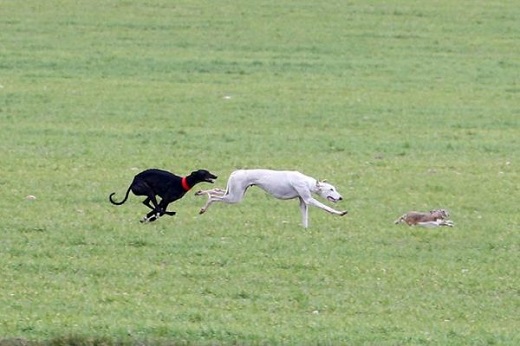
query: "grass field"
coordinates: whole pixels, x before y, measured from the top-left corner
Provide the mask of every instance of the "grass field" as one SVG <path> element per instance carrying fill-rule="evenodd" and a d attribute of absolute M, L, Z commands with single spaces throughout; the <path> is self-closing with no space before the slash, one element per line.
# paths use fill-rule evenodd
<path fill-rule="evenodd" d="M 72 1 L 2 0 L 0 7 L 0 197 L 0 345 L 37 344 L 187 344 L 520 345 L 520 228 L 520 7 L 513 1 L 286 1 Z M 178 214 L 144 226 L 138 221 L 147 211 L 135 195 L 122 207 L 111 206 L 107 198 L 112 191 L 122 196 L 136 172 L 155 166 L 183 175 L 202 167 L 220 176 L 215 186 L 224 187 L 229 173 L 238 168 L 293 169 L 332 182 L 345 197 L 336 207 L 350 211 L 343 219 L 311 208 L 309 230 L 302 229 L 297 201 L 278 201 L 253 188 L 239 205 L 214 205 L 203 217 L 197 214 L 205 200 L 190 194 L 170 207 Z M 455 228 L 424 229 L 392 224 L 403 212 L 443 207 L 450 210 Z"/>

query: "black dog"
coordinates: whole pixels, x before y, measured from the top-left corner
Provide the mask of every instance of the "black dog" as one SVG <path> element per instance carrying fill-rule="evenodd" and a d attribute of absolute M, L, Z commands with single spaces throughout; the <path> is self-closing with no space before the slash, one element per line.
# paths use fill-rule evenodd
<path fill-rule="evenodd" d="M 109 199 L 112 204 L 117 205 L 122 205 L 127 200 L 130 191 L 139 196 L 148 196 L 142 203 L 146 206 L 152 209 L 140 222 L 150 222 L 154 221 L 164 214 L 169 215 L 175 215 L 175 211 L 167 211 L 167 206 L 171 203 L 181 198 L 195 185 L 201 182 L 207 182 L 211 183 L 218 177 L 206 170 L 199 170 L 192 172 L 189 176 L 182 177 L 175 175 L 167 171 L 156 169 L 148 169 L 136 175 L 133 180 L 126 193 L 125 197 L 120 203 L 113 200 L 114 193 L 110 194 Z M 160 196 L 161 200 L 158 204 L 156 196 Z"/>

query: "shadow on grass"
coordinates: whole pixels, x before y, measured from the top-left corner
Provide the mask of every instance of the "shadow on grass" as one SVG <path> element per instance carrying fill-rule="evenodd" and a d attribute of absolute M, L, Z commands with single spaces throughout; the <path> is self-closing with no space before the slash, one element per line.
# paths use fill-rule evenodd
<path fill-rule="evenodd" d="M 140 341 L 136 340 L 116 340 L 106 337 L 73 336 L 66 336 L 64 337 L 60 337 L 45 341 L 34 341 L 26 340 L 21 338 L 5 339 L 0 340 L 0 346 L 131 346 L 148 346 L 155 345 L 159 346 L 180 345 L 192 345 L 191 343 L 170 341 L 144 340 Z"/>

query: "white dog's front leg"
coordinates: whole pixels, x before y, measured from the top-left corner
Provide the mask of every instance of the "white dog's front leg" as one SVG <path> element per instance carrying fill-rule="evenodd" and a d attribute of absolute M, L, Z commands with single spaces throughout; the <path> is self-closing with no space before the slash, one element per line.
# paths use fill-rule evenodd
<path fill-rule="evenodd" d="M 308 228 L 308 206 L 301 197 L 300 199 L 299 197 L 299 202 L 302 218 L 302 223 L 304 228 Z"/>
<path fill-rule="evenodd" d="M 342 216 L 346 215 L 349 212 L 347 211 L 338 211 L 326 205 L 311 197 L 311 198 L 308 199 L 307 203 L 313 205 L 326 211 L 332 214 L 334 214 Z"/>

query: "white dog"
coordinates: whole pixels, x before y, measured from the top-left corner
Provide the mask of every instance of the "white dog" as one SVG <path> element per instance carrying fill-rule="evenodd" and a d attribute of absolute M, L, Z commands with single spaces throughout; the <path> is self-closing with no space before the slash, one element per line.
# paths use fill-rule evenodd
<path fill-rule="evenodd" d="M 296 171 L 279 171 L 264 169 L 252 169 L 248 170 L 237 170 L 232 172 L 228 180 L 226 190 L 219 189 L 203 190 L 199 191 L 194 195 L 208 195 L 208 200 L 204 206 L 200 209 L 200 214 L 203 214 L 213 202 L 239 203 L 243 198 L 247 189 L 251 186 L 257 186 L 276 198 L 284 200 L 298 198 L 301 211 L 303 226 L 308 228 L 308 206 L 311 205 L 318 207 L 330 213 L 343 216 L 347 214 L 347 211 L 338 211 L 320 202 L 312 197 L 312 193 L 316 194 L 330 201 L 335 203 L 343 199 L 342 197 L 331 184 L 313 178 Z"/>

